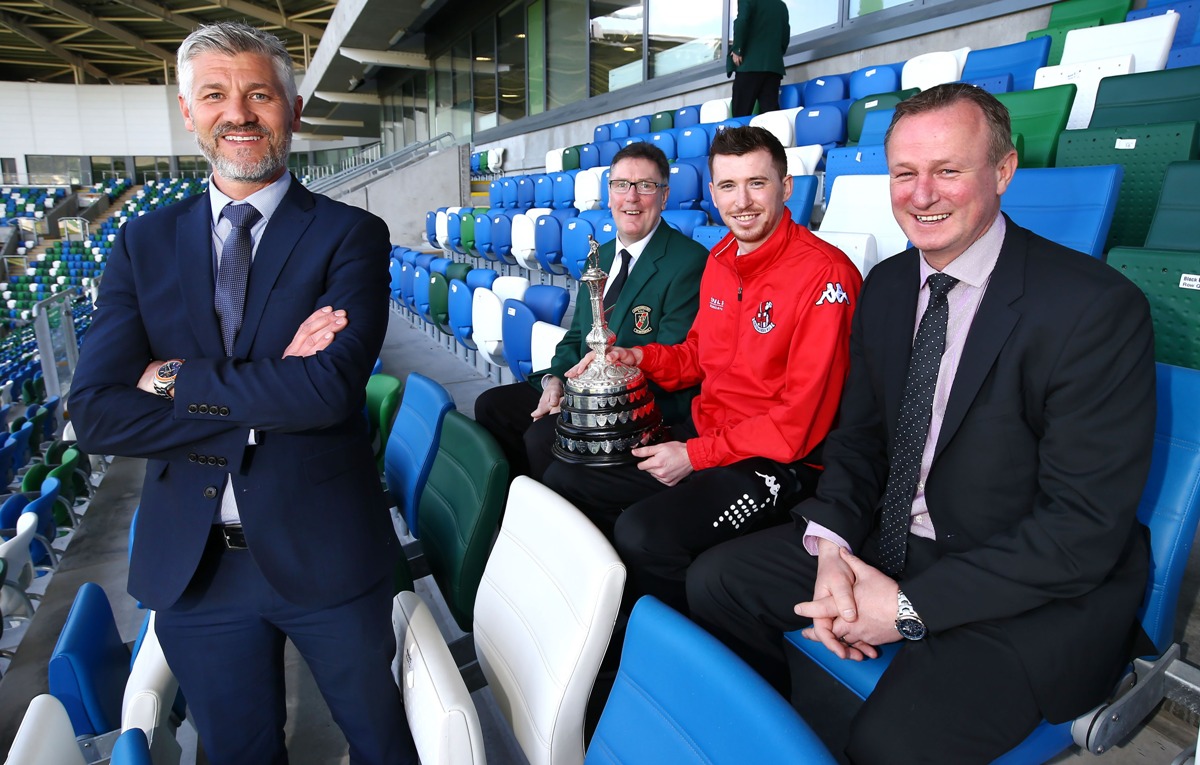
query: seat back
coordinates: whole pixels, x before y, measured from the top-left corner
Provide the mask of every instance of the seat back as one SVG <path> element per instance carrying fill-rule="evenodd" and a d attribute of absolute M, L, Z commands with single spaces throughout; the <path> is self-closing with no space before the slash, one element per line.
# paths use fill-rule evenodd
<path fill-rule="evenodd" d="M 700 105 L 689 105 L 675 110 L 673 120 L 673 126 L 676 128 L 686 128 L 700 123 Z"/>
<path fill-rule="evenodd" d="M 34 576 L 34 568 L 30 549 L 37 531 L 38 517 L 32 513 L 20 513 L 14 525 L 17 533 L 11 538 L 0 543 L 0 557 L 6 564 L 5 576 L 0 594 L 0 612 L 6 618 L 20 615 L 25 618 L 32 618 L 35 610 L 26 591 Z"/>
<path fill-rule="evenodd" d="M 794 222 L 799 225 L 807 227 L 810 223 L 817 192 L 818 180 L 815 175 L 793 176 L 793 186 L 792 193 L 786 203 L 788 209 Z"/>
<path fill-rule="evenodd" d="M 1130 11 L 1126 16 L 1126 22 L 1164 14 L 1173 11 L 1181 15 L 1171 45 L 1171 49 L 1176 50 L 1193 44 L 1197 39 L 1198 22 L 1200 22 L 1200 4 L 1195 0 L 1167 0 L 1162 3 L 1149 3 L 1146 8 Z"/>
<path fill-rule="evenodd" d="M 1023 167 L 1054 167 L 1059 137 L 1065 129 L 1071 110 L 1076 90 L 1072 83 L 1039 89 L 996 94 L 996 98 L 1009 110 L 1013 133 L 1022 135 L 1024 147 L 1021 163 Z"/>
<path fill-rule="evenodd" d="M 586 259 L 590 250 L 589 236 L 594 237 L 594 230 L 591 223 L 582 218 L 577 218 L 567 222 L 562 235 L 562 265 L 566 268 L 572 279 L 578 280 L 586 266 Z"/>
<path fill-rule="evenodd" d="M 668 181 L 670 188 L 670 194 L 666 205 L 667 209 L 678 210 L 699 210 L 703 199 L 702 180 L 702 173 L 689 161 L 678 161 L 670 165 Z M 697 161 L 706 162 L 706 159 L 692 158 Z"/>
<path fill-rule="evenodd" d="M 535 321 L 531 333 L 531 355 L 532 371 L 538 372 L 549 368 L 553 360 L 558 344 L 566 334 L 567 329 L 558 325 L 543 321 Z"/>
<path fill-rule="evenodd" d="M 858 142 L 858 146 L 883 146 L 887 130 L 890 125 L 895 113 L 895 108 L 869 110 L 864 116 L 863 125 Z"/>
<path fill-rule="evenodd" d="M 512 481 L 503 522 L 484 572 L 475 607 L 474 637 L 479 664 L 500 707 L 531 765 L 583 761 L 584 710 L 614 626 L 625 579 L 625 567 L 603 534 L 574 506 L 535 480 L 521 476 Z"/>
<path fill-rule="evenodd" d="M 969 47 L 956 51 L 933 51 L 917 55 L 905 62 L 901 75 L 901 89 L 916 88 L 920 90 L 926 90 L 940 84 L 958 81 L 961 77 L 965 59 L 970 51 Z"/>
<path fill-rule="evenodd" d="M 535 260 L 539 268 L 549 274 L 558 275 L 567 273 L 566 269 L 561 263 L 563 251 L 562 246 L 562 224 L 560 220 L 552 215 L 543 215 L 537 219 L 534 229 Z"/>
<path fill-rule="evenodd" d="M 31 700 L 10 748 L 6 762 L 15 765 L 33 764 L 42 765 L 86 765 L 86 761 L 76 741 L 70 718 L 62 703 L 51 694 L 40 694 Z"/>
<path fill-rule="evenodd" d="M 1200 251 L 1169 250 L 1150 247 L 1115 247 L 1108 252 L 1106 262 L 1135 283 L 1148 297 L 1154 329 L 1155 360 L 1162 363 L 1200 370 L 1200 334 L 1196 330 L 1196 317 L 1200 315 L 1200 289 L 1186 289 L 1186 285 L 1200 286 L 1195 277 L 1200 271 Z"/>
<path fill-rule="evenodd" d="M 551 175 L 552 191 L 552 205 L 549 205 L 554 209 L 564 209 L 573 208 L 575 201 L 575 178 L 582 172 L 577 168 L 571 171 L 565 171 Z"/>
<path fill-rule="evenodd" d="M 471 630 L 476 595 L 493 538 L 499 523 L 508 488 L 509 466 L 495 439 L 480 424 L 456 411 L 450 411 L 445 416 L 438 448 L 421 500 L 420 516 L 422 548 L 431 571 L 457 624 L 465 631 Z"/>
<path fill-rule="evenodd" d="M 1125 75 L 1132 71 L 1133 57 L 1130 53 L 1116 56 L 1091 60 L 1084 62 L 1044 67 L 1038 70 L 1035 80 L 1035 88 L 1043 88 L 1066 84 L 1075 84 L 1076 93 L 1067 122 L 1067 129 L 1080 129 L 1088 127 L 1091 119 L 1098 86 L 1103 79 Z"/>
<path fill-rule="evenodd" d="M 530 308 L 536 320 L 548 322 L 557 325 L 561 323 L 569 304 L 570 296 L 566 289 L 552 285 L 532 285 L 527 288 L 520 299 Z"/>
<path fill-rule="evenodd" d="M 878 249 L 875 237 L 871 234 L 847 232 L 839 232 L 820 230 L 813 232 L 815 236 L 839 248 L 856 266 L 864 277 L 878 261 Z"/>
<path fill-rule="evenodd" d="M 895 91 L 900 89 L 900 76 L 893 67 L 885 65 L 872 65 L 855 71 L 850 75 L 849 90 L 849 98 L 857 100 L 873 95 Z"/>
<path fill-rule="evenodd" d="M 445 413 L 454 408 L 454 403 L 448 392 L 432 379 L 416 373 L 410 373 L 406 380 L 400 406 L 387 443 L 384 466 L 385 481 L 400 513 L 407 523 L 409 531 L 415 536 L 419 533 L 418 514 L 421 495 L 435 456 Z"/>
<path fill-rule="evenodd" d="M 574 206 L 580 211 L 600 209 L 600 188 L 601 174 L 591 170 L 579 172 L 574 179 Z"/>
<path fill-rule="evenodd" d="M 1124 169 L 1119 200 L 1105 249 L 1117 246 L 1140 246 L 1144 244 L 1160 193 L 1167 166 L 1173 161 L 1197 159 L 1197 123 L 1193 121 L 1117 128 L 1095 128 L 1064 132 L 1059 141 L 1057 165 L 1067 167 L 1103 164 L 1122 164 Z"/>
<path fill-rule="evenodd" d="M 1146 240 L 1146 247 L 1180 250 L 1196 250 L 1195 225 L 1200 218 L 1200 196 L 1195 193 L 1200 186 L 1200 161 L 1172 162 L 1167 166 L 1160 195 Z"/>
<path fill-rule="evenodd" d="M 585 762 L 589 765 L 657 765 L 661 763 L 719 765 L 807 763 L 817 765 L 832 765 L 836 760 L 790 705 L 750 667 L 714 637 L 652 596 L 639 599 L 630 617 L 617 676 L 589 746 Z"/>
<path fill-rule="evenodd" d="M 392 425 L 400 404 L 400 397 L 403 387 L 402 382 L 396 377 L 380 373 L 372 375 L 368 380 L 366 387 L 366 406 L 369 429 L 372 439 L 372 446 L 380 472 L 382 473 L 385 449 L 390 436 Z"/>
<path fill-rule="evenodd" d="M 917 93 L 917 89 L 913 88 L 875 94 L 857 100 L 852 103 L 847 114 L 847 144 L 857 144 L 860 138 L 866 113 L 873 110 L 894 108 L 898 103 Z"/>
<path fill-rule="evenodd" d="M 1075 23 L 1082 21 L 1094 21 L 1101 24 L 1113 25 L 1123 21 L 1132 4 L 1131 0 L 1065 0 L 1052 7 L 1049 25 L 1061 25 Z"/>
<path fill-rule="evenodd" d="M 690 238 L 695 228 L 707 224 L 708 220 L 707 214 L 700 210 L 687 210 L 669 209 L 663 211 L 662 218 L 668 225 Z"/>
<path fill-rule="evenodd" d="M 1075 64 L 1119 54 L 1133 54 L 1132 72 L 1142 72 L 1164 69 L 1180 16 L 1176 12 L 1168 12 L 1161 15 L 1095 27 L 1071 30 L 1066 35 L 1060 64 Z"/>
<path fill-rule="evenodd" d="M 846 117 L 841 110 L 831 106 L 816 105 L 807 107 L 797 112 L 794 123 L 795 138 L 794 142 L 796 146 L 819 144 L 828 149 L 844 143 L 846 139 Z"/>
<path fill-rule="evenodd" d="M 1007 74 L 1011 76 L 1011 90 L 1032 90 L 1037 69 L 1046 66 L 1050 49 L 1051 39 L 1044 36 L 1007 45 L 984 49 L 975 49 L 968 53 L 961 77 L 964 82 L 978 82 Z"/>
<path fill-rule="evenodd" d="M 1060 244 L 1100 259 L 1104 254 L 1104 248 L 1117 204 L 1123 169 L 1119 164 L 1098 166 L 1043 168 L 1019 168 L 1001 199 L 1001 207 L 1016 223 Z"/>
<path fill-rule="evenodd" d="M 890 197 L 890 178 L 886 175 L 843 175 L 837 178 L 821 226 L 821 231 L 834 232 L 867 233 L 873 235 L 876 241 L 878 261 L 908 249 L 908 240 L 892 213 Z"/>
<path fill-rule="evenodd" d="M 421 764 L 427 765 L 483 765 L 487 762 L 479 716 L 469 691 L 432 613 L 415 591 L 400 591 L 393 601 L 392 621 L 399 647 L 393 665 L 394 676 L 403 694 L 405 712 Z"/>
<path fill-rule="evenodd" d="M 794 177 L 804 175 L 814 175 L 820 167 L 824 156 L 824 148 L 818 144 L 812 144 L 803 146 L 789 147 L 784 150 L 787 158 L 787 172 Z"/>
<path fill-rule="evenodd" d="M 153 765 L 148 737 L 145 732 L 137 727 L 125 731 L 118 737 L 113 746 L 112 753 L 109 765 Z"/>
<path fill-rule="evenodd" d="M 849 87 L 849 75 L 835 74 L 816 77 L 804 83 L 801 103 L 797 106 L 811 107 L 815 105 L 841 100 L 847 98 Z"/>
<path fill-rule="evenodd" d="M 723 238 L 729 234 L 730 229 L 723 225 L 711 225 L 707 226 L 700 226 L 693 230 L 692 238 L 700 244 L 711 251 Z"/>
<path fill-rule="evenodd" d="M 795 125 L 796 115 L 802 110 L 798 108 L 786 109 L 761 113 L 753 117 L 750 121 L 751 125 L 763 128 L 772 133 L 785 148 L 796 145 L 795 136 Z"/>
<path fill-rule="evenodd" d="M 1143 124 L 1200 120 L 1200 78 L 1195 70 L 1168 69 L 1106 78 L 1099 83 L 1089 127 L 1119 127 Z"/>
<path fill-rule="evenodd" d="M 707 158 L 711 137 L 708 131 L 698 126 L 681 129 L 677 141 L 677 152 L 679 158 Z"/>
<path fill-rule="evenodd" d="M 510 299 L 503 302 L 501 325 L 504 359 L 517 382 L 524 382 L 532 371 L 531 333 L 533 324 L 537 320 L 531 307 L 520 300 Z"/>
<path fill-rule="evenodd" d="M 827 152 L 825 180 L 825 203 L 829 204 L 835 180 L 844 175 L 886 175 L 888 171 L 886 155 L 883 145 L 845 147 L 832 149 Z"/>
<path fill-rule="evenodd" d="M 450 281 L 447 305 L 450 330 L 458 343 L 471 350 L 475 350 L 476 346 L 473 339 L 473 325 L 472 320 L 473 298 L 472 291 L 464 281 L 455 279 Z"/>
<path fill-rule="evenodd" d="M 731 113 L 730 103 L 731 99 L 725 98 L 723 99 L 715 99 L 704 102 L 700 108 L 700 123 L 717 123 L 729 118 Z"/>
<path fill-rule="evenodd" d="M 87 581 L 80 587 L 51 656 L 48 667 L 49 690 L 64 706 L 70 718 L 76 736 L 96 735 L 117 729 L 120 725 L 123 694 L 129 675 L 130 654 L 121 640 L 107 596 L 99 585 Z"/>

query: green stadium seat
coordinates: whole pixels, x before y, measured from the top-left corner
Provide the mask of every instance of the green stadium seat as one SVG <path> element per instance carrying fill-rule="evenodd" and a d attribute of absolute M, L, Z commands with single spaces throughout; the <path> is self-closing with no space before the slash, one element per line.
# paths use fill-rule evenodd
<path fill-rule="evenodd" d="M 870 95 L 859 99 L 850 104 L 847 115 L 847 146 L 856 145 L 861 136 L 866 113 L 873 110 L 894 108 L 898 103 L 914 95 L 920 91 L 917 87 L 908 89 Z"/>
<path fill-rule="evenodd" d="M 674 113 L 671 111 L 663 111 L 657 113 L 652 116 L 650 124 L 650 129 L 652 133 L 674 128 Z"/>
<path fill-rule="evenodd" d="M 1144 245 L 1160 195 L 1167 166 L 1175 161 L 1196 159 L 1198 122 L 1192 121 L 1128 127 L 1108 127 L 1064 132 L 1059 140 L 1057 166 L 1073 166 L 1107 164 L 1122 164 L 1125 169 L 1120 196 L 1106 248 L 1110 249 L 1117 246 L 1140 247 Z"/>
<path fill-rule="evenodd" d="M 1141 288 L 1149 300 L 1155 338 L 1155 360 L 1164 363 L 1196 369 L 1200 369 L 1200 293 L 1200 251 L 1184 251 L 1130 247 L 1117 247 L 1110 251 L 1107 261 Z"/>
<path fill-rule="evenodd" d="M 564 149 L 562 155 L 562 164 L 561 171 L 579 170 L 580 166 L 580 160 L 579 151 L 580 147 L 576 145 Z M 547 168 L 548 173 L 552 171 Z"/>
<path fill-rule="evenodd" d="M 1126 21 L 1126 16 L 1132 7 L 1132 0 L 1065 0 L 1050 5 L 1051 13 L 1047 26 L 1059 26 L 1094 20 L 1103 25 L 1120 23 Z"/>
<path fill-rule="evenodd" d="M 481 426 L 457 411 L 449 411 L 444 419 L 437 453 L 422 495 L 419 518 L 421 543 L 428 566 L 461 630 L 471 632 L 476 594 L 507 496 L 510 467 L 494 438 Z"/>
<path fill-rule="evenodd" d="M 382 475 L 385 449 L 400 402 L 403 385 L 402 381 L 393 376 L 381 373 L 372 375 L 368 380 L 366 388 L 366 409 L 369 429 L 372 439 L 372 446 L 380 472 Z"/>
<path fill-rule="evenodd" d="M 1118 77 L 1105 77 L 1100 83 L 1089 127 L 1116 127 L 1156 123 L 1200 120 L 1200 66 L 1135 73 Z"/>
<path fill-rule="evenodd" d="M 1055 165 L 1055 155 L 1060 135 L 1064 130 L 1070 115 L 1076 91 L 1073 83 L 1040 89 L 996 94 L 996 98 L 1009 110 L 1012 123 L 1012 132 L 1021 134 L 1023 143 L 1022 167 L 1050 167 Z M 1088 163 L 1091 164 L 1111 164 L 1111 161 Z"/>
<path fill-rule="evenodd" d="M 1195 234 L 1200 215 L 1200 162 L 1194 161 L 1172 162 L 1165 171 L 1162 190 L 1146 240 L 1146 247 L 1177 250 L 1200 250 L 1200 241 Z"/>

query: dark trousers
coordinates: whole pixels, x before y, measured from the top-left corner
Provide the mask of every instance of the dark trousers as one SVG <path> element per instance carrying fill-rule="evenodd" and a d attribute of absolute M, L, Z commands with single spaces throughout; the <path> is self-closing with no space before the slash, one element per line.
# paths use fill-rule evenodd
<path fill-rule="evenodd" d="M 301 608 L 283 600 L 265 580 L 248 550 L 226 551 L 219 542 L 210 541 L 195 577 L 178 603 L 156 615 L 156 631 L 167 659 L 185 695 L 209 761 L 215 765 L 279 765 L 288 762 L 284 741 L 285 699 L 283 655 L 285 639 L 291 640 L 307 663 L 334 718 L 349 742 L 351 763 L 377 765 L 418 762 L 391 666 L 397 646 L 391 622 L 391 583 L 385 580 L 349 601 L 324 609 Z"/>
<path fill-rule="evenodd" d="M 1022 741 L 1042 718 L 1019 657 L 996 623 L 982 622 L 948 630 L 905 644 L 854 718 L 846 754 L 854 763 L 988 763 Z M 809 621 L 793 614 L 794 605 L 812 599 L 817 560 L 802 545 L 803 524 L 792 523 L 760 531 L 709 550 L 694 563 L 687 576 L 687 596 L 693 618 L 738 653 L 786 695 L 788 676 L 781 633 L 805 627 Z M 933 542 L 910 536 L 907 570 L 920 571 L 934 559 Z M 873 546 L 869 541 L 862 552 L 863 559 L 873 562 Z"/>
<path fill-rule="evenodd" d="M 735 74 L 732 94 L 731 109 L 733 117 L 749 116 L 753 113 L 755 102 L 759 104 L 759 113 L 779 110 L 779 91 L 782 77 L 772 72 L 739 72 Z"/>
<path fill-rule="evenodd" d="M 538 406 L 541 393 L 529 383 L 521 382 L 491 388 L 482 393 L 475 402 L 475 420 L 496 438 L 509 462 L 511 476 L 528 475 L 540 481 L 548 466 L 554 461 L 551 450 L 557 416 L 546 416 L 534 422 L 529 415 Z"/>
<path fill-rule="evenodd" d="M 788 511 L 815 486 L 815 471 L 804 467 L 795 468 L 763 458 L 753 458 L 727 466 L 696 471 L 673 487 L 667 487 L 634 465 L 592 467 L 555 461 L 545 473 L 544 483 L 580 508 L 612 542 L 627 568 L 626 601 L 630 605 L 643 595 L 651 594 L 680 611 L 686 611 L 685 581 L 687 569 L 700 553 L 722 542 L 788 520 Z M 691 426 L 676 426 L 673 434 L 682 441 Z"/>

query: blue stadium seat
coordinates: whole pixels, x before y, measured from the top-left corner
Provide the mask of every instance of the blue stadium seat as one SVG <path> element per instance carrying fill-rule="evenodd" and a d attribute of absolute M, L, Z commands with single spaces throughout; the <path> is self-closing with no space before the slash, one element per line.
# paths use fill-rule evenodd
<path fill-rule="evenodd" d="M 548 174 L 536 174 L 531 177 L 533 185 L 533 206 L 537 208 L 552 208 L 554 205 L 554 184 L 552 175 Z"/>
<path fill-rule="evenodd" d="M 820 104 L 843 100 L 849 97 L 848 75 L 836 74 L 812 78 L 805 83 L 801 105 L 807 108 Z"/>
<path fill-rule="evenodd" d="M 584 144 L 579 146 L 579 170 L 587 170 L 601 165 L 598 149 L 594 144 Z"/>
<path fill-rule="evenodd" d="M 892 92 L 900 89 L 900 73 L 892 65 L 875 65 L 862 68 L 852 73 L 850 77 L 849 88 L 849 96 L 850 100 L 856 100 L 872 95 Z"/>
<path fill-rule="evenodd" d="M 556 172 L 550 176 L 551 186 L 551 202 L 548 206 L 556 210 L 564 210 L 573 208 L 575 200 L 575 177 L 581 170 Z"/>
<path fill-rule="evenodd" d="M 440 246 L 436 236 L 436 219 L 437 215 L 436 211 L 430 211 L 426 213 L 425 228 L 425 238 L 428 243 L 435 248 Z"/>
<path fill-rule="evenodd" d="M 1011 86 L 1005 92 L 1033 89 L 1037 69 L 1046 66 L 1051 46 L 1051 39 L 1048 35 L 998 47 L 971 50 L 967 55 L 961 78 L 963 82 L 981 85 L 981 81 L 986 81 L 996 77 L 1011 76 Z"/>
<path fill-rule="evenodd" d="M 788 109 L 797 108 L 803 106 L 803 93 L 805 83 L 794 83 L 781 86 L 779 97 L 779 109 Z"/>
<path fill-rule="evenodd" d="M 634 118 L 629 124 L 629 136 L 647 135 L 651 133 L 651 122 L 653 115 L 644 115 Z"/>
<path fill-rule="evenodd" d="M 627 120 L 619 120 L 610 124 L 610 140 L 618 141 L 631 135 L 631 123 Z"/>
<path fill-rule="evenodd" d="M 703 198 L 702 177 L 702 170 L 696 166 L 707 167 L 707 159 L 693 158 L 688 160 L 680 160 L 670 166 L 669 179 L 670 192 L 666 205 L 666 209 L 691 210 L 700 210 Z"/>
<path fill-rule="evenodd" d="M 1194 416 L 1194 402 L 1200 399 L 1200 371 L 1156 363 L 1158 408 L 1151 468 L 1138 510 L 1138 519 L 1150 529 L 1152 561 L 1146 595 L 1141 611 L 1142 626 L 1161 654 L 1178 656 L 1178 647 L 1171 644 L 1180 586 L 1200 516 L 1200 494 L 1195 490 L 1200 480 L 1200 420 Z M 1056 725 L 1043 721 L 1024 742 L 995 761 L 994 765 L 1024 765 L 1046 761 L 1073 744 L 1072 725 L 1079 725 L 1085 748 L 1091 749 L 1091 737 L 1105 727 L 1092 722 L 1111 714 L 1104 705 L 1094 714 Z M 899 648 L 898 642 L 883 647 L 879 659 L 860 662 L 841 660 L 818 643 L 807 640 L 798 631 L 786 634 L 791 643 L 862 699 L 869 694 Z M 1135 693 L 1162 693 L 1153 683 L 1140 683 L 1126 693 L 1125 702 Z M 1140 718 L 1123 721 L 1129 731 L 1140 722 Z M 1145 709 L 1153 709 L 1158 699 L 1151 698 Z M 1139 671 L 1146 669 L 1141 660 L 1134 667 Z M 1139 706 L 1136 702 L 1129 707 L 1131 711 Z"/>
<path fill-rule="evenodd" d="M 562 253 L 561 264 L 567 271 L 572 279 L 579 280 L 586 266 L 585 262 L 590 250 L 589 237 L 595 237 L 595 232 L 592 223 L 585 219 L 581 212 L 581 216 L 571 220 L 563 227 L 562 236 Z"/>
<path fill-rule="evenodd" d="M 512 225 L 511 218 L 505 215 L 496 215 L 491 218 L 491 246 L 492 260 L 512 265 L 516 264 L 516 260 L 512 253 L 512 238 L 511 229 Z"/>
<path fill-rule="evenodd" d="M 700 125 L 690 127 L 681 129 L 677 141 L 677 158 L 707 158 L 712 135 Z"/>
<path fill-rule="evenodd" d="M 542 215 L 534 223 L 535 258 L 540 268 L 547 273 L 554 275 L 561 275 L 568 272 L 562 262 L 563 253 L 562 234 L 563 221 L 551 215 Z"/>
<path fill-rule="evenodd" d="M 1180 16 L 1174 37 L 1170 47 L 1176 49 L 1189 46 L 1199 41 L 1197 37 L 1200 18 L 1200 0 L 1173 0 L 1167 2 L 1142 9 L 1132 10 L 1126 16 L 1127 22 L 1164 14 L 1169 11 L 1174 11 Z"/>
<path fill-rule="evenodd" d="M 414 536 L 418 533 L 418 513 L 420 496 L 437 451 L 442 421 L 447 411 L 454 408 L 454 403 L 448 392 L 436 382 L 420 374 L 410 373 L 406 381 L 400 407 L 387 443 L 384 460 L 384 478 L 393 502 Z"/>
<path fill-rule="evenodd" d="M 658 147 L 666 156 L 669 161 L 673 161 L 677 158 L 678 154 L 676 143 L 676 134 L 673 129 L 653 133 L 649 135 L 648 142 Z"/>
<path fill-rule="evenodd" d="M 528 210 L 534 206 L 535 193 L 534 192 L 535 176 L 518 176 L 516 182 L 516 203 L 514 208 L 518 210 Z"/>
<path fill-rule="evenodd" d="M 817 178 L 813 175 L 793 176 L 793 188 L 792 193 L 786 204 L 794 222 L 799 225 L 807 227 L 810 223 L 816 196 L 817 186 Z"/>
<path fill-rule="evenodd" d="M 695 228 L 708 224 L 708 215 L 701 210 L 677 209 L 668 209 L 663 211 L 662 218 L 665 222 L 691 239 Z"/>
<path fill-rule="evenodd" d="M 79 589 L 53 651 L 47 668 L 49 691 L 65 706 L 76 736 L 95 736 L 120 728 L 123 695 L 129 676 L 130 652 L 121 640 L 107 595 L 99 585 L 86 581 Z"/>
<path fill-rule="evenodd" d="M 629 620 L 616 679 L 584 758 L 587 765 L 701 765 L 793 765 L 833 765 L 835 759 L 789 704 L 733 652 L 694 623 L 649 595 L 637 601 Z"/>
<path fill-rule="evenodd" d="M 501 214 L 498 209 L 482 213 L 475 213 L 474 218 L 474 255 L 489 260 L 493 259 L 491 239 L 491 216 Z"/>
<path fill-rule="evenodd" d="M 598 166 L 605 167 L 611 165 L 613 157 L 621 149 L 621 144 L 614 140 L 601 141 L 595 144 L 598 157 Z"/>
<path fill-rule="evenodd" d="M 821 104 L 816 106 L 808 106 L 796 114 L 794 122 L 795 137 L 794 146 L 821 145 L 826 152 L 846 142 L 846 115 L 838 109 Z"/>
<path fill-rule="evenodd" d="M 674 127 L 677 129 L 689 128 L 700 123 L 700 104 L 682 107 L 676 110 L 674 114 Z"/>
<path fill-rule="evenodd" d="M 1095 165 L 1091 166 L 1044 168 L 1019 168 L 1001 199 L 1001 209 L 1020 225 L 1058 243 L 1097 258 L 1103 258 L 1107 239 L 1116 207 L 1124 171 L 1121 165 Z"/>
<path fill-rule="evenodd" d="M 524 381 L 532 371 L 532 329 L 535 322 L 542 321 L 559 326 L 569 304 L 569 293 L 563 288 L 550 285 L 532 285 L 526 291 L 522 300 L 508 299 L 503 302 L 502 331 L 505 358 L 516 381 Z"/>
<path fill-rule="evenodd" d="M 874 175 L 888 173 L 885 153 L 882 145 L 860 146 L 836 148 L 828 152 L 826 157 L 825 202 L 828 206 L 834 182 L 837 177 L 844 174 Z"/>
<path fill-rule="evenodd" d="M 710 250 L 718 244 L 725 236 L 729 234 L 730 229 L 723 225 L 709 225 L 707 226 L 700 226 L 694 229 L 692 235 L 693 239 Z"/>
<path fill-rule="evenodd" d="M 883 146 L 887 130 L 895 113 L 895 108 L 868 111 L 864 117 L 863 128 L 858 142 L 858 146 Z"/>
<path fill-rule="evenodd" d="M 603 124 L 595 126 L 593 133 L 593 143 L 599 143 L 605 141 L 611 140 L 611 132 L 609 124 Z"/>

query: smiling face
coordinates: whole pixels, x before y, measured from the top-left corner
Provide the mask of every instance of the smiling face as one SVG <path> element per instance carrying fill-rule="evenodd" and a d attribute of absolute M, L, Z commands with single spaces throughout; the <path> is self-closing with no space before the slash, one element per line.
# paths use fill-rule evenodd
<path fill-rule="evenodd" d="M 1017 164 L 1015 151 L 1008 152 L 998 164 L 989 161 L 989 130 L 983 111 L 973 103 L 960 101 L 947 107 L 902 117 L 896 124 L 887 145 L 892 209 L 895 217 L 910 241 L 923 252 L 929 264 L 940 270 L 961 254 L 988 230 L 1000 209 L 1000 198 L 1011 180 Z"/>
<path fill-rule="evenodd" d="M 669 188 L 664 186 L 651 195 L 640 195 L 633 186 L 624 194 L 609 191 L 609 205 L 617 228 L 619 241 L 625 245 L 630 245 L 648 236 L 660 219 L 669 194 Z M 659 168 L 647 158 L 628 157 L 618 161 L 610 169 L 609 180 L 641 181 L 646 180 L 667 184 L 667 179 L 660 176 Z"/>
<path fill-rule="evenodd" d="M 787 213 L 785 203 L 792 193 L 792 176 L 780 176 L 767 149 L 759 149 L 741 155 L 717 154 L 711 157 L 712 182 L 709 186 L 713 202 L 725 223 L 738 241 L 740 252 L 748 253 L 756 249 L 769 238 Z"/>
<path fill-rule="evenodd" d="M 234 199 L 241 199 L 273 182 L 285 172 L 292 134 L 300 125 L 301 97 L 291 104 L 269 57 L 255 53 L 239 53 L 232 56 L 208 51 L 192 58 L 193 77 L 189 97 L 178 96 L 187 129 L 195 133 L 199 147 L 214 169 L 215 182 L 222 191 Z"/>

